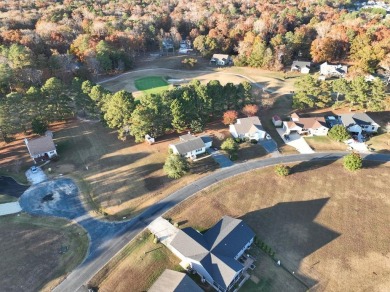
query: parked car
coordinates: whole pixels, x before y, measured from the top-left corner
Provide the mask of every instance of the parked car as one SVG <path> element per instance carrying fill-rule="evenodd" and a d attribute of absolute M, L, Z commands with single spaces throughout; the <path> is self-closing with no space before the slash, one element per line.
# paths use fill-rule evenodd
<path fill-rule="evenodd" d="M 30 168 L 32 173 L 34 173 L 38 172 L 38 167 L 34 166 L 33 166 Z"/>

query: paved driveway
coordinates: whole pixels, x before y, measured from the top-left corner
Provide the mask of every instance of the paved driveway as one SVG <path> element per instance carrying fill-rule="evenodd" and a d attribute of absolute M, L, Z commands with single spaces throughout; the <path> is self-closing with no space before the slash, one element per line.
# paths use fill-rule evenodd
<path fill-rule="evenodd" d="M 222 168 L 229 167 L 233 165 L 233 162 L 225 155 L 216 150 L 210 148 L 206 150 L 212 157 L 220 166 Z"/>
<path fill-rule="evenodd" d="M 267 140 L 262 140 L 258 141 L 258 145 L 259 143 L 268 153 L 272 153 L 273 152 L 278 151 L 277 144 L 273 139 L 265 139 Z"/>
<path fill-rule="evenodd" d="M 36 170 L 33 174 L 30 167 L 25 173 L 25 174 L 28 180 L 31 184 L 37 184 L 47 180 L 47 177 L 43 170 L 39 167 L 38 166 Z"/>
<path fill-rule="evenodd" d="M 286 140 L 284 137 L 285 130 L 281 128 L 276 128 L 277 131 L 285 143 L 295 148 L 299 153 L 304 154 L 308 154 L 315 153 L 307 143 L 303 137 L 296 133 L 293 133 L 289 134 L 289 140 Z"/>
<path fill-rule="evenodd" d="M 21 211 L 22 210 L 19 204 L 19 202 L 10 202 L 12 203 L 8 203 L 0 204 L 0 216 L 17 213 Z"/>

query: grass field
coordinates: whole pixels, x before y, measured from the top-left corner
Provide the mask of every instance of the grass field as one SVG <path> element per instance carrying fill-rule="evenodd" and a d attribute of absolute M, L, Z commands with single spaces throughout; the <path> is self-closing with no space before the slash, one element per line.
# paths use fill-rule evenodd
<path fill-rule="evenodd" d="M 0 204 L 5 203 L 14 202 L 18 200 L 16 197 L 6 195 L 2 194 L 0 194 Z"/>
<path fill-rule="evenodd" d="M 347 149 L 347 145 L 343 143 L 335 141 L 326 136 L 314 136 L 310 137 L 304 137 L 305 140 L 311 148 L 315 151 L 330 151 L 334 150 L 339 151 L 344 151 Z"/>
<path fill-rule="evenodd" d="M 369 148 L 373 148 L 374 150 L 375 151 L 383 153 L 390 153 L 390 133 L 385 133 L 372 137 L 367 143 L 367 144 Z"/>
<path fill-rule="evenodd" d="M 341 162 L 302 162 L 292 166 L 292 174 L 285 178 L 278 177 L 271 168 L 254 171 L 232 178 L 210 188 L 189 199 L 166 214 L 175 222 L 188 222 L 182 227 L 195 226 L 205 229 L 213 225 L 224 215 L 228 215 L 241 218 L 251 226 L 259 238 L 265 242 L 276 252 L 276 257 L 281 260 L 288 270 L 292 271 L 310 287 L 316 286 L 319 291 L 385 291 L 390 284 L 390 268 L 388 261 L 390 254 L 388 247 L 388 227 L 390 223 L 390 203 L 388 182 L 390 178 L 390 163 L 381 165 L 365 162 L 365 168 L 357 172 L 351 173 L 344 170 Z M 259 282 L 247 284 L 248 291 L 306 291 L 300 284 L 282 284 L 288 281 L 296 281 L 287 274 L 276 269 L 273 263 L 264 263 L 263 257 L 259 257 L 254 272 Z"/>
<path fill-rule="evenodd" d="M 74 269 L 83 260 L 88 248 L 88 238 L 84 230 L 78 226 L 62 219 L 49 217 L 37 217 L 24 214 L 19 214 L 0 217 L 0 269 L 1 273 L 0 282 L 3 291 L 50 291 L 66 274 Z"/>
<path fill-rule="evenodd" d="M 169 85 L 162 77 L 158 76 L 148 76 L 150 77 L 146 77 L 140 78 L 135 80 L 135 86 L 138 90 L 142 91 L 147 94 L 156 94 L 160 93 L 169 89 Z"/>
<path fill-rule="evenodd" d="M 89 286 L 94 287 L 98 287 L 100 292 L 119 291 L 146 291 L 162 273 L 165 269 L 182 270 L 179 264 L 180 260 L 173 255 L 162 243 L 156 244 L 153 243 L 153 235 L 145 231 L 126 246 L 124 250 L 114 258 L 90 281 Z"/>

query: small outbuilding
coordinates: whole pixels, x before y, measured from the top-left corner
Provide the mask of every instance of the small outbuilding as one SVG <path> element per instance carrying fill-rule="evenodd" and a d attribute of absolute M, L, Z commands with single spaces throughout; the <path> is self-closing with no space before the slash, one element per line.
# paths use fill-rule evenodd
<path fill-rule="evenodd" d="M 232 64 L 232 60 L 230 56 L 226 54 L 214 54 L 211 59 L 210 61 L 210 65 L 211 64 L 219 66 L 227 66 Z"/>
<path fill-rule="evenodd" d="M 293 61 L 291 68 L 291 71 L 294 71 L 299 72 L 303 74 L 307 74 L 311 72 L 310 71 L 311 62 L 303 61 Z"/>
<path fill-rule="evenodd" d="M 278 115 L 274 115 L 272 118 L 272 121 L 275 127 L 281 127 L 283 123 L 281 119 Z"/>

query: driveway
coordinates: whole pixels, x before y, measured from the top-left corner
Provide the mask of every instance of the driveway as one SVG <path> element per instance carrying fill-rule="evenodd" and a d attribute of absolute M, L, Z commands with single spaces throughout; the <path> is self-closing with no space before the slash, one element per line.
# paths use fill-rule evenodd
<path fill-rule="evenodd" d="M 220 166 L 222 168 L 229 167 L 233 165 L 233 163 L 227 156 L 223 154 L 218 151 L 211 148 L 208 148 L 207 151 L 212 157 Z"/>
<path fill-rule="evenodd" d="M 43 170 L 39 167 L 38 168 L 37 166 L 36 171 L 32 172 L 30 167 L 25 173 L 25 174 L 29 182 L 34 185 L 42 182 L 48 179 L 47 178 L 47 177 Z"/>
<path fill-rule="evenodd" d="M 291 146 L 295 148 L 299 153 L 304 154 L 308 154 L 315 153 L 307 143 L 303 137 L 296 133 L 293 133 L 289 134 L 289 140 L 286 140 L 284 137 L 285 130 L 281 128 L 276 129 L 280 136 L 286 144 Z"/>
<path fill-rule="evenodd" d="M 360 153 L 370 153 L 370 152 L 367 146 L 364 142 L 357 142 L 352 139 L 350 139 L 344 142 L 347 144 L 350 148 L 351 146 L 351 150 L 354 150 Z"/>
<path fill-rule="evenodd" d="M 272 153 L 278 151 L 277 144 L 273 139 L 264 139 L 266 140 L 262 140 L 258 141 L 258 145 L 259 143 L 268 153 Z"/>
<path fill-rule="evenodd" d="M 0 204 L 0 216 L 12 214 L 20 212 L 22 210 L 19 204 L 19 202 L 10 202 L 12 203 L 8 203 Z"/>

